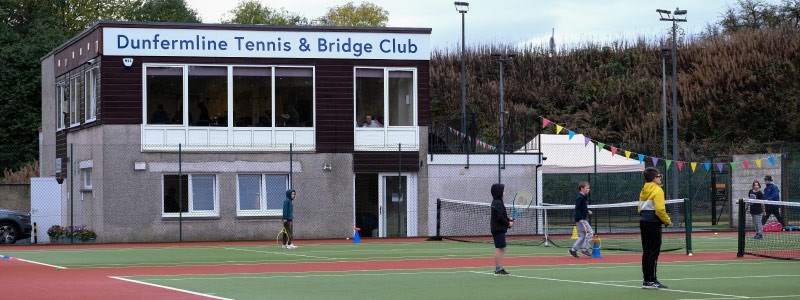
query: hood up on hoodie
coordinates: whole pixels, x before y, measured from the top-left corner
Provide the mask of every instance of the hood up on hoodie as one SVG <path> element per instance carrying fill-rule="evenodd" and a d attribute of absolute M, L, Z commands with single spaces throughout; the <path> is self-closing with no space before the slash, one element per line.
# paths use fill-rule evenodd
<path fill-rule="evenodd" d="M 504 184 L 498 183 L 496 183 L 491 186 L 491 192 L 493 199 L 503 199 L 504 188 Z"/>

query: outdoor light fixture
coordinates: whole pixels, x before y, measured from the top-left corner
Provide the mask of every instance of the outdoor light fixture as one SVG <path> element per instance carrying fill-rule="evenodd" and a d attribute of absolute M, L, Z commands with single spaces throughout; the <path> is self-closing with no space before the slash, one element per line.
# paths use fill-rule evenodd
<path fill-rule="evenodd" d="M 468 12 L 469 8 L 469 3 L 467 2 L 454 2 L 454 4 L 456 8 L 459 13 L 464 13 Z"/>
<path fill-rule="evenodd" d="M 683 10 L 676 8 L 674 13 L 668 10 L 658 9 L 656 11 L 660 16 L 660 21 L 667 21 L 672 22 L 671 34 L 672 34 L 671 46 L 672 74 L 672 116 L 673 149 L 672 161 L 679 161 L 678 150 L 677 131 L 678 125 L 677 82 L 677 51 L 676 32 L 678 27 L 677 22 L 687 22 L 686 18 L 687 10 Z M 678 168 L 673 168 L 673 179 L 671 183 L 672 189 L 672 199 L 678 199 L 679 189 Z M 676 16 L 683 16 L 683 18 L 676 18 Z"/>
<path fill-rule="evenodd" d="M 326 171 L 331 171 L 332 169 L 332 165 L 329 163 L 327 163 L 323 165 L 323 170 Z"/>
<path fill-rule="evenodd" d="M 511 53 L 506 52 L 502 53 L 492 53 L 491 56 L 497 59 L 499 63 L 500 68 L 499 81 L 500 111 L 499 124 L 499 136 L 500 138 L 498 146 L 498 183 L 501 183 L 501 168 L 501 157 L 504 153 L 504 137 L 505 131 L 504 124 L 504 120 L 506 116 L 506 113 L 504 109 L 504 64 L 512 61 L 513 57 L 518 55 L 515 53 Z"/>

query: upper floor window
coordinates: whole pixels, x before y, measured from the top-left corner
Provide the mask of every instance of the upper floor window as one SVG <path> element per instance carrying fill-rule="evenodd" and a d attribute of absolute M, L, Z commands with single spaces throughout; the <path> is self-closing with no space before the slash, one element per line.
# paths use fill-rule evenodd
<path fill-rule="evenodd" d="M 374 128 L 400 126 L 416 126 L 416 115 L 415 74 L 414 70 L 383 68 L 356 68 L 355 97 L 356 127 Z"/>
<path fill-rule="evenodd" d="M 275 100 L 276 118 L 275 127 L 313 127 L 314 97 L 312 68 L 276 68 Z"/>
<path fill-rule="evenodd" d="M 268 67 L 233 67 L 233 113 L 234 127 L 269 127 L 273 126 L 272 121 L 272 68 Z"/>
<path fill-rule="evenodd" d="M 80 76 L 77 76 L 70 78 L 69 105 L 69 118 L 70 126 L 76 126 L 80 124 L 79 114 L 80 102 L 81 89 L 82 89 Z"/>
<path fill-rule="evenodd" d="M 184 117 L 183 100 L 183 67 L 169 67 L 146 67 L 146 82 L 145 86 L 146 90 L 147 110 L 145 122 L 148 124 L 183 124 Z"/>
<path fill-rule="evenodd" d="M 56 120 L 56 130 L 64 129 L 66 124 L 66 118 L 68 110 L 68 105 L 67 100 L 65 97 L 66 87 L 63 81 L 56 84 Z"/>
<path fill-rule="evenodd" d="M 188 77 L 189 96 L 187 109 L 189 112 L 189 126 L 228 126 L 227 120 L 228 100 L 227 67 L 207 66 L 190 66 Z"/>
<path fill-rule="evenodd" d="M 96 76 L 97 68 L 92 68 L 84 71 L 84 97 L 85 121 L 92 121 L 96 119 L 96 111 L 97 106 L 96 91 Z"/>

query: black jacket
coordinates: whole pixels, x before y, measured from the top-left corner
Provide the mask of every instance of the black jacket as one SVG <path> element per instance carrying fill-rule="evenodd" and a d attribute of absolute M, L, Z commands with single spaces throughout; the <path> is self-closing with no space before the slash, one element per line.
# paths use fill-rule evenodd
<path fill-rule="evenodd" d="M 763 212 L 762 207 L 763 209 L 763 204 L 759 203 L 751 203 L 750 206 L 750 214 L 760 214 Z M 760 191 L 756 191 L 750 190 L 747 196 L 751 199 L 756 199 L 763 200 L 764 198 L 764 194 Z"/>
<path fill-rule="evenodd" d="M 502 198 L 504 189 L 504 184 L 493 184 L 491 190 L 493 198 L 491 206 L 491 221 L 490 228 L 492 234 L 501 233 L 506 233 L 509 227 L 509 223 L 510 219 L 508 218 L 506 209 Z"/>
<path fill-rule="evenodd" d="M 579 193 L 576 199 L 574 213 L 574 222 L 578 222 L 582 220 L 587 220 L 588 210 L 588 199 L 586 195 Z"/>

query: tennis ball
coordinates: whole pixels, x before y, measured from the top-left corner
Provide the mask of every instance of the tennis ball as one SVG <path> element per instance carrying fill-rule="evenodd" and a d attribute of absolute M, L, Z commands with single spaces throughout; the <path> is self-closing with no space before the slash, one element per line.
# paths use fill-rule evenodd
<path fill-rule="evenodd" d="M 346 240 L 349 240 L 351 238 L 347 237 Z"/>
<path fill-rule="evenodd" d="M 693 253 L 689 253 L 688 256 L 693 256 Z"/>
<path fill-rule="evenodd" d="M 716 233 L 715 231 L 714 235 L 718 235 L 717 231 Z"/>

